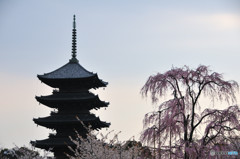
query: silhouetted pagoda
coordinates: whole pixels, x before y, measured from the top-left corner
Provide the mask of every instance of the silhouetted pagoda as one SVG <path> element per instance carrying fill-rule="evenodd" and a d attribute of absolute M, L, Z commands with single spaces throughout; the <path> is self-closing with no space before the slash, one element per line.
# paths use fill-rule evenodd
<path fill-rule="evenodd" d="M 69 136 L 76 137 L 76 129 L 81 136 L 85 137 L 88 131 L 83 127 L 81 123 L 77 118 L 79 118 L 86 126 L 91 125 L 93 130 L 97 130 L 105 127 L 109 127 L 110 123 L 103 122 L 97 117 L 93 114 L 89 113 L 91 109 L 98 109 L 102 107 L 107 107 L 109 103 L 100 100 L 98 96 L 90 92 L 89 89 L 95 89 L 101 87 L 106 87 L 107 83 L 99 79 L 97 74 L 88 71 L 83 67 L 79 63 L 78 59 L 76 57 L 76 29 L 75 14 L 74 17 L 72 35 L 72 57 L 67 64 L 52 72 L 37 76 L 42 82 L 54 88 L 52 95 L 36 97 L 37 101 L 49 107 L 58 110 L 51 112 L 50 116 L 42 118 L 34 119 L 32 120 L 38 125 L 43 126 L 47 128 L 56 130 L 56 134 L 50 134 L 48 139 L 42 140 L 33 141 L 31 142 L 35 147 L 47 150 L 51 150 L 54 154 L 57 159 L 64 158 L 65 153 L 71 153 L 67 147 L 67 145 L 72 147 L 76 146 L 70 141 Z"/>

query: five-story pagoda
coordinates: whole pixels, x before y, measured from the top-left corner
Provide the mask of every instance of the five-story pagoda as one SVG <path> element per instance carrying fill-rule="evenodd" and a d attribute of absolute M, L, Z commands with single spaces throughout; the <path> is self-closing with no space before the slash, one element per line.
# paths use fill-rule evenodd
<path fill-rule="evenodd" d="M 100 100 L 98 96 L 90 92 L 89 89 L 95 89 L 101 87 L 106 87 L 107 83 L 99 79 L 97 74 L 88 71 L 80 65 L 78 60 L 76 57 L 76 29 L 75 14 L 74 17 L 72 35 L 72 57 L 67 64 L 52 72 L 37 76 L 42 82 L 54 88 L 52 95 L 46 96 L 37 96 L 36 100 L 42 104 L 47 106 L 51 108 L 57 109 L 57 111 L 51 112 L 50 116 L 42 118 L 33 119 L 36 124 L 43 126 L 47 128 L 56 130 L 56 134 L 50 134 L 48 139 L 34 141 L 30 142 L 36 147 L 54 152 L 54 156 L 58 159 L 65 158 L 65 153 L 71 153 L 67 147 L 68 146 L 74 147 L 75 145 L 70 141 L 69 136 L 73 137 L 76 136 L 76 130 L 81 136 L 85 137 L 88 132 L 87 131 L 79 120 L 80 119 L 86 126 L 91 125 L 92 130 L 97 130 L 105 127 L 109 127 L 110 123 L 103 122 L 97 117 L 93 114 L 89 113 L 91 109 L 98 109 L 102 107 L 107 107 L 109 103 Z"/>

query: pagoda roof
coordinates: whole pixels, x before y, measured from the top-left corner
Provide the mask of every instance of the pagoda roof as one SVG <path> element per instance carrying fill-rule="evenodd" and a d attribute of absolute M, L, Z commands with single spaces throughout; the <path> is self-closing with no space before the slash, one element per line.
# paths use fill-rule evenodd
<path fill-rule="evenodd" d="M 33 119 L 36 124 L 49 128 L 68 127 L 82 127 L 82 123 L 80 121 L 87 125 L 91 125 L 93 129 L 97 129 L 110 126 L 110 123 L 108 123 L 100 121 L 99 117 L 97 117 L 93 114 L 89 114 L 85 113 L 87 114 L 62 115 L 58 114 L 59 115 L 52 115 L 47 117 L 35 119 Z"/>
<path fill-rule="evenodd" d="M 107 102 L 101 101 L 98 96 L 91 93 L 81 92 L 83 93 L 62 93 L 58 92 L 51 95 L 45 96 L 39 96 L 41 97 L 36 96 L 36 100 L 41 103 L 49 107 L 54 108 L 58 108 L 68 106 L 78 106 L 78 108 L 86 109 L 88 108 L 89 110 L 94 108 L 97 109 L 101 107 L 106 107 L 110 104 Z"/>
<path fill-rule="evenodd" d="M 71 59 L 68 63 L 56 70 L 49 73 L 46 73 L 42 75 L 37 75 L 38 78 L 44 83 L 54 88 L 75 88 L 73 89 L 82 88 L 88 89 L 95 88 L 93 89 L 100 87 L 106 87 L 106 86 L 108 83 L 98 78 L 98 77 L 97 73 L 93 73 L 88 71 L 79 64 L 77 60 L 77 62 L 72 62 Z"/>
<path fill-rule="evenodd" d="M 49 73 L 45 73 L 44 75 L 38 75 L 38 77 L 50 79 L 64 79 L 81 78 L 85 78 L 92 77 L 96 75 L 96 73 L 93 73 L 88 71 L 77 62 L 71 62 L 71 61 L 69 62 L 63 66 L 57 69 L 56 70 Z"/>
<path fill-rule="evenodd" d="M 46 150 L 48 150 L 52 148 L 64 148 L 66 147 L 67 149 L 67 146 L 77 146 L 68 138 L 70 137 L 65 137 L 67 138 L 50 138 L 42 140 L 31 141 L 30 143 L 34 146 L 38 148 L 42 148 Z"/>

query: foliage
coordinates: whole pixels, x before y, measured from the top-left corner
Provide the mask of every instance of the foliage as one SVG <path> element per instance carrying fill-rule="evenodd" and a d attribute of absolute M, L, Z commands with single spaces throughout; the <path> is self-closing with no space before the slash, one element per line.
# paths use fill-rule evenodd
<path fill-rule="evenodd" d="M 44 159 L 44 157 L 41 157 L 39 154 L 39 152 L 32 150 L 26 147 L 20 147 L 20 148 L 16 146 L 17 147 L 15 147 L 11 149 L 4 148 L 0 150 L 0 158 L 3 159 Z"/>
<path fill-rule="evenodd" d="M 144 126 L 146 129 L 142 132 L 141 141 L 151 145 L 158 144 L 158 155 L 167 158 L 201 158 L 209 156 L 209 152 L 211 149 L 226 150 L 230 148 L 233 150 L 231 146 L 230 138 L 238 135 L 240 128 L 239 120 L 240 110 L 237 105 L 230 106 L 222 110 L 211 108 L 206 108 L 202 113 L 199 109 L 203 106 L 200 101 L 200 97 L 205 97 L 210 98 L 214 105 L 214 100 L 225 101 L 229 104 L 231 102 L 236 102 L 236 97 L 235 95 L 239 88 L 237 82 L 233 81 L 225 81 L 220 73 L 210 71 L 207 66 L 201 65 L 196 69 L 191 69 L 185 65 L 183 68 L 174 68 L 162 74 L 160 73 L 149 78 L 141 90 L 142 95 L 146 97 L 150 94 L 153 103 L 157 103 L 158 99 L 170 92 L 172 97 L 172 98 L 160 105 L 158 111 L 146 114 L 144 120 Z M 201 134 L 200 130 L 205 130 Z"/>

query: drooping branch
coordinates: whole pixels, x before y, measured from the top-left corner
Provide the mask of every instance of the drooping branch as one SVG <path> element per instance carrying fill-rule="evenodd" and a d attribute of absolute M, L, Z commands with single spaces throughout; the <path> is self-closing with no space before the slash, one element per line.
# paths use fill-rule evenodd
<path fill-rule="evenodd" d="M 240 131 L 240 123 L 238 119 L 238 117 L 240 114 L 240 110 L 238 106 L 231 106 L 224 110 L 207 110 L 209 118 L 211 121 L 207 126 L 205 130 L 205 134 L 202 140 L 203 140 L 203 144 L 206 145 L 208 144 L 216 138 L 219 134 L 223 134 L 226 132 L 230 132 L 235 130 Z M 213 134 L 213 130 L 216 131 L 216 134 Z M 210 131 L 212 134 L 209 138 Z M 230 126 L 227 126 L 228 125 Z"/>

